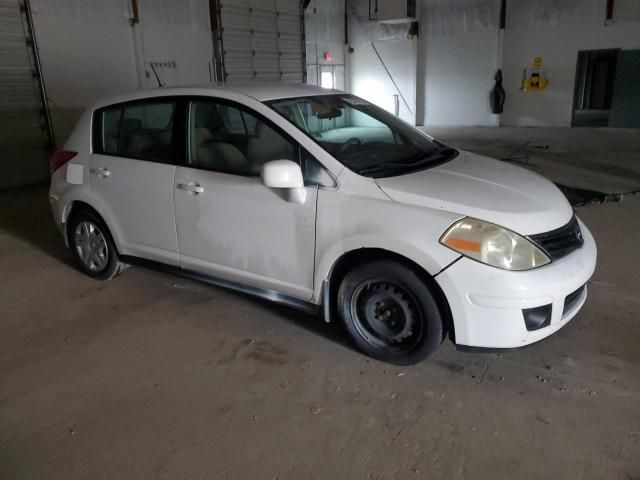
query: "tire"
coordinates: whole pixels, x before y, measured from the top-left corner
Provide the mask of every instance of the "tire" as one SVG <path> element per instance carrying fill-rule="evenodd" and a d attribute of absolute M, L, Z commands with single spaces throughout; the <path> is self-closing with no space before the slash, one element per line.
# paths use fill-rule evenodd
<path fill-rule="evenodd" d="M 70 248 L 81 270 L 92 278 L 103 280 L 108 280 L 122 273 L 127 266 L 118 260 L 118 254 L 112 237 L 104 221 L 94 212 L 88 209 L 82 209 L 72 215 L 68 222 L 68 236 Z"/>
<path fill-rule="evenodd" d="M 386 260 L 381 260 L 357 266 L 345 275 L 339 287 L 337 295 L 337 307 L 338 313 L 346 329 L 357 348 L 368 356 L 386 362 L 399 365 L 415 364 L 431 355 L 442 343 L 444 336 L 444 319 L 432 289 L 417 272 L 397 262 Z"/>

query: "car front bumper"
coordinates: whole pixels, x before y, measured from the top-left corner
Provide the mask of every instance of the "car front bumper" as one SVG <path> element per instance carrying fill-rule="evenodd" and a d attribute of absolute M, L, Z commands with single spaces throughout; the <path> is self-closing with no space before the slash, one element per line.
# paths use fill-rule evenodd
<path fill-rule="evenodd" d="M 488 266 L 467 258 L 461 259 L 435 277 L 449 303 L 453 319 L 456 344 L 464 346 L 490 348 L 513 348 L 527 345 L 543 339 L 557 331 L 572 319 L 585 303 L 587 295 L 586 284 L 595 270 L 597 251 L 593 237 L 585 225 L 580 221 L 584 242 L 582 247 L 569 255 L 540 268 L 521 272 L 511 272 Z M 541 329 L 529 330 L 525 323 L 523 310 L 551 305 L 551 318 Z"/>

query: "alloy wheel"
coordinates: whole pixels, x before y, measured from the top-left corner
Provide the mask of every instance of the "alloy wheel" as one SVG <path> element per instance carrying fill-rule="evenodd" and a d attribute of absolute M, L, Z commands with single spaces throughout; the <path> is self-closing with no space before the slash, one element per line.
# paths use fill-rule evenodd
<path fill-rule="evenodd" d="M 107 243 L 103 234 L 96 224 L 86 220 L 81 222 L 76 226 L 74 234 L 74 242 L 76 251 L 81 261 L 87 269 L 93 272 L 100 272 L 108 265 L 109 253 Z"/>

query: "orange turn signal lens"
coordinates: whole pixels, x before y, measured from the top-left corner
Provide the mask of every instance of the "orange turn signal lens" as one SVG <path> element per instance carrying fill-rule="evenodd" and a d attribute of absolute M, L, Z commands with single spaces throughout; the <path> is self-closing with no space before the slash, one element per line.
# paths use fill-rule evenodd
<path fill-rule="evenodd" d="M 481 245 L 480 243 L 462 239 L 454 238 L 446 238 L 444 242 L 447 246 L 457 250 L 462 250 L 474 252 L 481 252 Z"/>

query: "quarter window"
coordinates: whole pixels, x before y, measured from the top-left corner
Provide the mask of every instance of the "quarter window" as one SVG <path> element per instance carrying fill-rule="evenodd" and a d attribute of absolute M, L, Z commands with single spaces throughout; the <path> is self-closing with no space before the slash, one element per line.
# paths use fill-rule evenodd
<path fill-rule="evenodd" d="M 101 130 L 102 128 L 102 152 L 109 154 L 118 154 L 118 142 L 119 128 L 122 112 L 122 108 L 118 107 L 105 110 L 103 110 L 102 115 Z"/>
<path fill-rule="evenodd" d="M 101 153 L 151 161 L 168 162 L 172 161 L 173 147 L 173 124 L 176 108 L 176 101 L 159 100 L 140 102 L 111 107 L 98 111 L 98 123 L 100 133 L 94 146 L 97 153 Z"/>
<path fill-rule="evenodd" d="M 207 100 L 195 100 L 190 102 L 189 113 L 189 161 L 191 166 L 225 173 L 248 176 L 259 176 L 262 164 L 272 160 L 286 159 L 298 162 L 297 146 L 274 128 L 255 115 L 226 103 Z"/>

